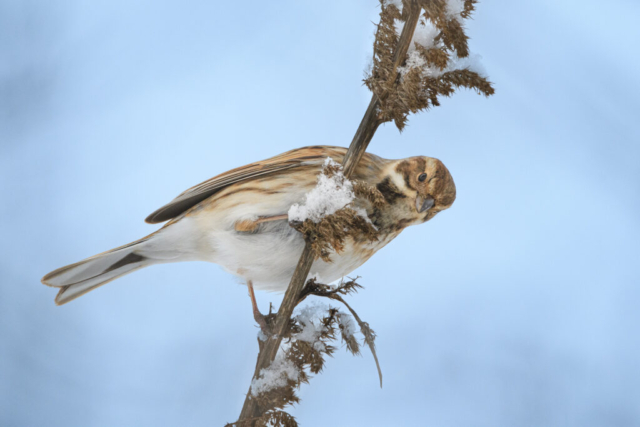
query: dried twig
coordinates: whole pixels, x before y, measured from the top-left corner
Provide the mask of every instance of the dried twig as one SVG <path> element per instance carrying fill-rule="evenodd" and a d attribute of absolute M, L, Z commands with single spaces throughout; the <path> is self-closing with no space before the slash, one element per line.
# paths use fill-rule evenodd
<path fill-rule="evenodd" d="M 456 12 L 458 16 L 452 16 L 446 0 L 402 0 L 402 11 L 397 1 L 380 0 L 382 9 L 374 46 L 373 68 L 364 83 L 373 93 L 370 103 L 343 160 L 344 176 L 350 177 L 380 124 L 392 120 L 400 130 L 405 126 L 408 115 L 440 104 L 437 96 L 449 96 L 459 87 L 471 88 L 487 96 L 493 94 L 493 87 L 486 78 L 469 68 L 451 69 L 450 62 L 454 57 L 461 58 L 469 55 L 467 40 L 461 20 L 469 17 L 477 0 L 464 0 L 462 10 Z M 342 225 L 367 235 L 367 227 L 355 221 L 355 212 L 345 211 L 321 226 L 291 224 L 305 235 L 306 244 L 277 314 L 268 316 L 267 321 L 274 334 L 261 344 L 253 379 L 259 378 L 261 372 L 270 366 L 275 359 L 283 339 L 290 335 L 296 323 L 291 317 L 295 306 L 309 295 L 323 296 L 342 302 L 356 319 L 376 362 L 382 384 L 382 376 L 374 346 L 375 334 L 369 327 L 344 300 L 342 291 L 325 289 L 312 284 L 303 288 L 313 262 L 316 256 L 328 260 L 330 249 L 340 253 L 347 235 L 341 235 Z M 231 425 L 244 426 L 278 425 L 288 427 L 297 425 L 294 418 L 279 410 L 285 401 L 295 402 L 295 394 L 267 402 L 252 395 L 251 387 L 245 400 L 239 420 Z M 431 22 L 438 31 L 431 47 L 416 44 L 410 62 L 407 55 L 413 35 L 420 20 L 420 9 L 424 9 L 423 22 Z M 355 183 L 354 190 L 358 196 L 366 198 L 373 204 L 384 203 L 384 199 L 363 184 Z M 335 330 L 335 321 L 343 332 L 339 316 L 335 313 L 327 318 L 327 339 Z M 343 333 L 343 339 L 351 352 L 358 353 L 359 345 Z M 400 35 L 396 34 L 395 26 L 398 21 L 404 22 Z M 299 386 L 306 378 L 286 387 Z M 374 238 L 376 234 L 369 230 L 369 237 Z M 427 67 L 432 67 L 436 72 L 431 72 Z"/>
<path fill-rule="evenodd" d="M 333 307 L 311 306 L 305 307 L 296 315 L 290 319 L 283 339 L 284 343 L 272 365 L 260 371 L 251 384 L 251 399 L 256 401 L 261 410 L 261 415 L 238 421 L 226 426 L 298 426 L 296 419 L 282 410 L 287 406 L 299 403 L 297 392 L 301 385 L 309 382 L 312 374 L 318 374 L 324 368 L 327 356 L 332 356 L 336 349 L 334 343 L 339 332 L 346 349 L 354 355 L 360 355 L 360 343 L 355 336 L 356 330 L 353 318 L 358 322 L 365 343 L 370 347 L 376 361 L 381 382 L 382 378 L 374 346 L 375 334 L 369 327 L 344 300 L 343 296 L 356 292 L 361 286 L 353 279 L 341 283 L 336 287 L 318 283 L 312 278 L 306 284 L 298 300 L 298 304 L 311 295 L 328 298 L 342 302 L 352 314 L 345 313 Z"/>
<path fill-rule="evenodd" d="M 269 337 L 260 352 L 254 374 L 254 378 L 274 360 L 285 332 L 287 325 L 310 270 L 314 259 L 314 251 L 311 243 L 307 242 L 277 314 L 274 329 L 275 334 Z M 374 94 L 365 114 L 343 161 L 344 173 L 346 177 L 350 176 L 364 153 L 376 130 L 380 123 L 377 113 L 378 105 L 378 96 Z M 394 53 L 394 63 L 395 69 L 404 60 L 419 17 L 420 9 L 416 1 L 410 1 L 411 9 L 405 25 Z M 256 399 L 252 399 L 249 390 L 239 418 L 240 421 L 260 416 L 261 410 Z"/>

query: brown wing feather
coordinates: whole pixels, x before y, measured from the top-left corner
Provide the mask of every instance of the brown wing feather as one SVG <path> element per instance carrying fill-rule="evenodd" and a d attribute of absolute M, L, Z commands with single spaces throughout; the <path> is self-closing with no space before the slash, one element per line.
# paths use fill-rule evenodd
<path fill-rule="evenodd" d="M 148 223 L 160 223 L 176 217 L 197 204 L 208 198 L 220 190 L 233 184 L 299 167 L 322 160 L 329 155 L 334 158 L 338 156 L 342 157 L 347 149 L 340 147 L 314 146 L 296 149 L 265 160 L 230 170 L 186 190 L 169 203 L 155 211 L 144 220 Z"/>

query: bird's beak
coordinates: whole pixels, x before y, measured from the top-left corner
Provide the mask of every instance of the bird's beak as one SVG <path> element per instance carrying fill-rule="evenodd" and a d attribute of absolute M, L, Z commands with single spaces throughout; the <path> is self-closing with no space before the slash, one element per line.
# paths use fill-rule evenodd
<path fill-rule="evenodd" d="M 415 202 L 416 204 L 416 210 L 420 213 L 422 213 L 429 210 L 430 209 L 435 205 L 435 201 L 433 197 L 429 196 L 425 198 L 419 194 L 418 195 Z"/>

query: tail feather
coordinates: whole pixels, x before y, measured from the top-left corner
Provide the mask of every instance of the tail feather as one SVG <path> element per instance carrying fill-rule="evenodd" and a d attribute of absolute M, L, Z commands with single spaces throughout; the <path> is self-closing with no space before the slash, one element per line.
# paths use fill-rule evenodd
<path fill-rule="evenodd" d="M 61 288 L 55 299 L 56 305 L 62 305 L 92 290 L 117 278 L 154 263 L 154 261 L 138 253 L 146 238 L 132 243 L 94 256 L 73 264 L 55 270 L 42 278 L 42 283 L 46 285 Z"/>

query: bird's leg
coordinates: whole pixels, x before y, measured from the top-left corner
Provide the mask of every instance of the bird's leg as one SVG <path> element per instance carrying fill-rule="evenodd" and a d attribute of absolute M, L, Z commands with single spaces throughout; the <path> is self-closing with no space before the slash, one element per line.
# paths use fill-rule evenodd
<path fill-rule="evenodd" d="M 251 299 L 253 311 L 254 318 L 260 327 L 262 331 L 266 336 L 270 335 L 270 329 L 268 326 L 264 316 L 261 313 L 258 308 L 256 300 L 253 286 L 252 282 L 248 279 L 247 284 L 249 291 L 249 295 Z"/>

